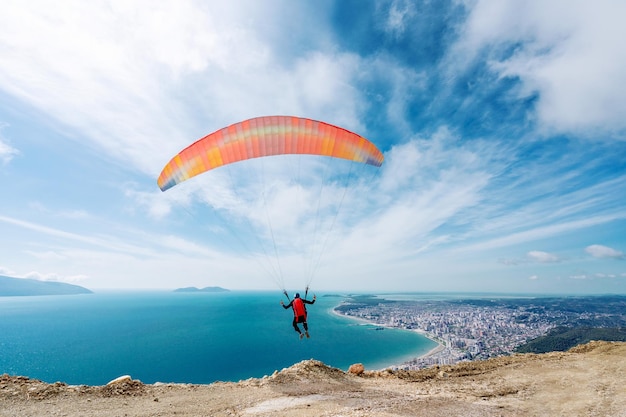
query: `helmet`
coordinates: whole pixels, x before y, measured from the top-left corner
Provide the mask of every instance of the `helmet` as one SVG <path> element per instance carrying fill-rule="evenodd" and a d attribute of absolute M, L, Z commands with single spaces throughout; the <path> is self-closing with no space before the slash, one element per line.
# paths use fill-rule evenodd
<path fill-rule="evenodd" d="M 298 293 L 297 292 L 294 296 L 294 298 L 300 298 L 300 294 Z"/>

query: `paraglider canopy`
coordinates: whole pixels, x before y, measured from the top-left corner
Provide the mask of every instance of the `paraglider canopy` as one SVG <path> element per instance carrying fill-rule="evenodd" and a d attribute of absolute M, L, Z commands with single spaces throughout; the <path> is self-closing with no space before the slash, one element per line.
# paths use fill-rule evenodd
<path fill-rule="evenodd" d="M 229 126 L 212 133 L 200 139 L 174 156 L 164 168 L 158 178 L 158 186 L 164 191 L 188 179 L 207 171 L 229 164 L 253 158 L 285 154 L 306 154 L 326 156 L 350 160 L 380 167 L 384 158 L 382 153 L 373 143 L 357 134 L 330 124 L 309 119 L 289 116 L 267 116 L 246 120 Z"/>

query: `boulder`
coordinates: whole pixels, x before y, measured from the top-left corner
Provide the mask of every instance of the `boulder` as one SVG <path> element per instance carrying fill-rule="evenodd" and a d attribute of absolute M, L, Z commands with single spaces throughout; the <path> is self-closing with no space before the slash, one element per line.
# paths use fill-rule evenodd
<path fill-rule="evenodd" d="M 353 374 L 358 376 L 363 374 L 365 370 L 363 364 L 359 363 L 349 366 L 348 373 Z"/>

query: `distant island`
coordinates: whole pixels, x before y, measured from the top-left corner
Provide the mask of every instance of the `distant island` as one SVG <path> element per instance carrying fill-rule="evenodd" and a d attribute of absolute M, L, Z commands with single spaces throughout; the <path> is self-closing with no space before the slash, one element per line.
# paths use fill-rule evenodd
<path fill-rule="evenodd" d="M 211 286 L 202 288 L 193 287 L 189 287 L 179 288 L 173 291 L 176 292 L 205 292 L 212 293 L 225 292 L 229 292 L 230 290 L 221 287 L 215 286 Z"/>
<path fill-rule="evenodd" d="M 86 288 L 76 285 L 58 282 L 42 281 L 33 279 L 17 278 L 4 276 L 0 276 L 0 297 L 11 296 L 30 296 L 53 295 L 62 295 L 89 294 L 94 292 Z"/>

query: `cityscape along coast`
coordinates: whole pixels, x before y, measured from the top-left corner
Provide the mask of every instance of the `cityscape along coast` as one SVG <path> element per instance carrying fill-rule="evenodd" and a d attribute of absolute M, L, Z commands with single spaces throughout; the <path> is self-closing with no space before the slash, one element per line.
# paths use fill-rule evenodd
<path fill-rule="evenodd" d="M 470 360 L 480 360 L 514 353 L 517 348 L 534 339 L 544 335 L 557 326 L 574 326 L 579 325 L 605 327 L 619 323 L 623 324 L 626 319 L 624 309 L 614 309 L 612 305 L 616 302 L 622 306 L 626 301 L 624 297 L 601 297 L 544 297 L 444 300 L 390 300 L 373 296 L 353 296 L 335 308 L 336 313 L 349 317 L 364 320 L 377 326 L 413 330 L 436 342 L 440 345 L 422 356 L 391 368 L 396 369 L 419 369 L 435 365 L 448 365 Z"/>

